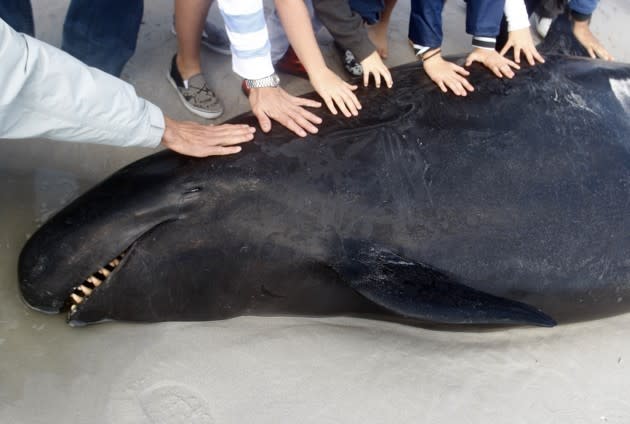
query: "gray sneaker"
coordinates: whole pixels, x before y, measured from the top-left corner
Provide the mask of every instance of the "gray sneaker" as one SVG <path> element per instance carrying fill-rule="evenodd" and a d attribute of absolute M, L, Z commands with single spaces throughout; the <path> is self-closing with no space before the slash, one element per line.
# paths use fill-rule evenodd
<path fill-rule="evenodd" d="M 224 27 L 217 26 L 207 19 L 204 25 L 204 29 L 202 34 L 201 43 L 203 45 L 209 49 L 217 53 L 230 56 L 231 55 L 230 42 Z M 172 34 L 176 36 L 175 23 L 175 17 L 174 15 L 171 30 Z"/>
<path fill-rule="evenodd" d="M 177 67 L 175 54 L 172 60 L 170 72 L 167 74 L 167 78 L 176 90 L 181 101 L 188 110 L 197 115 L 207 119 L 214 119 L 220 116 L 224 111 L 223 106 L 214 92 L 208 88 L 207 84 L 202 74 L 198 74 L 193 76 L 187 80 L 183 79 Z"/>

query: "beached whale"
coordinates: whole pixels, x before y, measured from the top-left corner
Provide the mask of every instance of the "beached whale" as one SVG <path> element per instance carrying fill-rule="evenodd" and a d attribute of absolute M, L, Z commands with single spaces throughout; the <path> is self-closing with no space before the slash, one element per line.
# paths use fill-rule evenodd
<path fill-rule="evenodd" d="M 630 311 L 630 65 L 567 56 L 556 49 L 576 47 L 565 37 L 547 46 L 546 64 L 522 69 L 513 80 L 499 80 L 480 68 L 473 68 L 471 79 L 477 90 L 466 98 L 442 94 L 415 63 L 393 69 L 394 88 L 359 90 L 363 109 L 358 118 L 348 119 L 319 112 L 325 120 L 318 134 L 302 140 L 276 125 L 270 135 L 259 133 L 240 155 L 194 160 L 165 150 L 127 166 L 68 205 L 33 235 L 22 251 L 19 263 L 20 291 L 28 306 L 51 313 L 70 308 L 69 323 L 76 325 L 107 320 L 153 321 L 222 319 L 242 315 L 323 315 L 346 314 L 410 321 L 552 325 L 557 321 L 580 320 Z M 234 120 L 255 122 L 250 115 Z"/>

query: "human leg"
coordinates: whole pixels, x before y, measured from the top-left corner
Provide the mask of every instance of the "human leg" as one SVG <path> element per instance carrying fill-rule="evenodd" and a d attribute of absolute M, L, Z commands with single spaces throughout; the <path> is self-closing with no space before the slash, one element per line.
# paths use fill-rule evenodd
<path fill-rule="evenodd" d="M 62 49 L 66 51 L 85 63 L 98 68 L 115 76 L 119 76 L 124 66 L 131 57 L 135 51 L 138 33 L 143 13 L 143 0 L 72 0 L 69 7 L 64 24 L 63 33 Z"/>
<path fill-rule="evenodd" d="M 200 56 L 201 42 L 201 37 L 206 19 L 212 0 L 175 0 L 175 26 L 178 49 L 176 54 L 173 58 L 168 76 L 169 81 L 177 91 L 178 96 L 186 108 L 193 113 L 208 119 L 218 118 L 223 112 L 223 106 L 214 92 L 209 89 L 202 73 Z"/>
<path fill-rule="evenodd" d="M 362 13 L 357 10 L 364 18 L 368 24 L 368 35 L 376 47 L 379 54 L 382 58 L 387 58 L 388 54 L 388 29 L 392 12 L 396 4 L 397 0 L 372 0 L 367 2 L 362 0 L 361 3 L 367 4 L 367 10 L 365 5 Z M 378 11 L 379 5 L 381 8 L 380 14 Z M 356 3 L 356 0 L 350 3 Z"/>

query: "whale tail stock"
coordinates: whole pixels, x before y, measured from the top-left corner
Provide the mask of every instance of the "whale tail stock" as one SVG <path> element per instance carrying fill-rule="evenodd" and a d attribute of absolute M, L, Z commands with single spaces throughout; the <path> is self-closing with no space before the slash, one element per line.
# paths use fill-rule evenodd
<path fill-rule="evenodd" d="M 557 324 L 552 318 L 530 305 L 486 293 L 457 282 L 455 278 L 430 266 L 407 259 L 388 249 L 365 242 L 347 239 L 343 244 L 344 248 L 343 260 L 332 266 L 342 279 L 355 290 L 369 300 L 398 315 L 429 321 L 456 324 L 487 324 L 532 325 L 550 327 Z"/>

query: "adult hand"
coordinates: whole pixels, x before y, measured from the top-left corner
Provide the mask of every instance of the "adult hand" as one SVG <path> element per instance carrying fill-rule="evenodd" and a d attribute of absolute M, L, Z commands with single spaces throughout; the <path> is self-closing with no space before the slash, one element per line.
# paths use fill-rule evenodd
<path fill-rule="evenodd" d="M 314 134 L 318 132 L 317 128 L 314 124 L 319 124 L 323 121 L 318 116 L 303 108 L 303 106 L 314 107 L 320 107 L 322 104 L 316 101 L 293 96 L 280 87 L 266 87 L 264 88 L 252 88 L 249 97 L 249 99 L 252 111 L 257 118 L 261 127 L 264 132 L 269 132 L 271 129 L 271 119 L 275 120 L 299 136 L 304 137 L 307 135 L 307 131 Z"/>
<path fill-rule="evenodd" d="M 475 48 L 469 55 L 466 60 L 465 66 L 469 66 L 474 62 L 478 62 L 482 63 L 498 77 L 501 78 L 505 76 L 512 79 L 515 74 L 511 68 L 520 69 L 520 66 L 514 62 L 502 56 L 493 49 L 489 49 Z"/>
<path fill-rule="evenodd" d="M 369 85 L 370 74 L 373 75 L 376 87 L 379 88 L 381 84 L 381 78 L 383 78 L 390 89 L 393 85 L 393 81 L 389 70 L 382 60 L 377 50 L 375 51 L 360 62 L 363 70 L 363 82 L 365 87 Z"/>
<path fill-rule="evenodd" d="M 446 61 L 442 58 L 440 53 L 432 53 L 435 51 L 430 51 L 424 54 L 428 59 L 423 62 L 423 67 L 428 75 L 439 87 L 445 93 L 450 89 L 455 94 L 459 96 L 466 96 L 469 90 L 471 92 L 475 90 L 465 77 L 469 75 L 468 71 L 454 63 Z"/>
<path fill-rule="evenodd" d="M 241 151 L 241 147 L 236 145 L 246 142 L 251 141 L 254 137 L 255 128 L 248 125 L 240 124 L 235 125 L 231 124 L 225 124 L 216 126 L 199 124 L 195 122 L 185 122 L 173 120 L 165 116 L 165 129 L 161 143 L 166 147 L 179 153 L 190 156 L 199 157 L 203 157 L 217 155 L 227 155 L 237 153 Z"/>
<path fill-rule="evenodd" d="M 344 81 L 327 67 L 326 67 L 311 76 L 310 80 L 316 92 L 320 95 L 331 112 L 335 115 L 337 114 L 335 103 L 339 108 L 345 117 L 358 116 L 358 110 L 362 107 L 353 91 L 357 89 L 357 85 L 351 85 Z"/>
<path fill-rule="evenodd" d="M 573 21 L 573 33 L 578 40 L 587 51 L 591 58 L 600 58 L 604 60 L 611 61 L 615 59 L 603 46 L 590 30 L 589 23 L 588 21 Z"/>
<path fill-rule="evenodd" d="M 530 65 L 534 66 L 536 60 L 541 63 L 545 62 L 543 57 L 538 52 L 534 44 L 529 26 L 524 28 L 509 32 L 507 42 L 499 54 L 504 57 L 511 47 L 514 51 L 514 61 L 518 64 L 520 64 L 521 51 L 523 53 Z"/>

